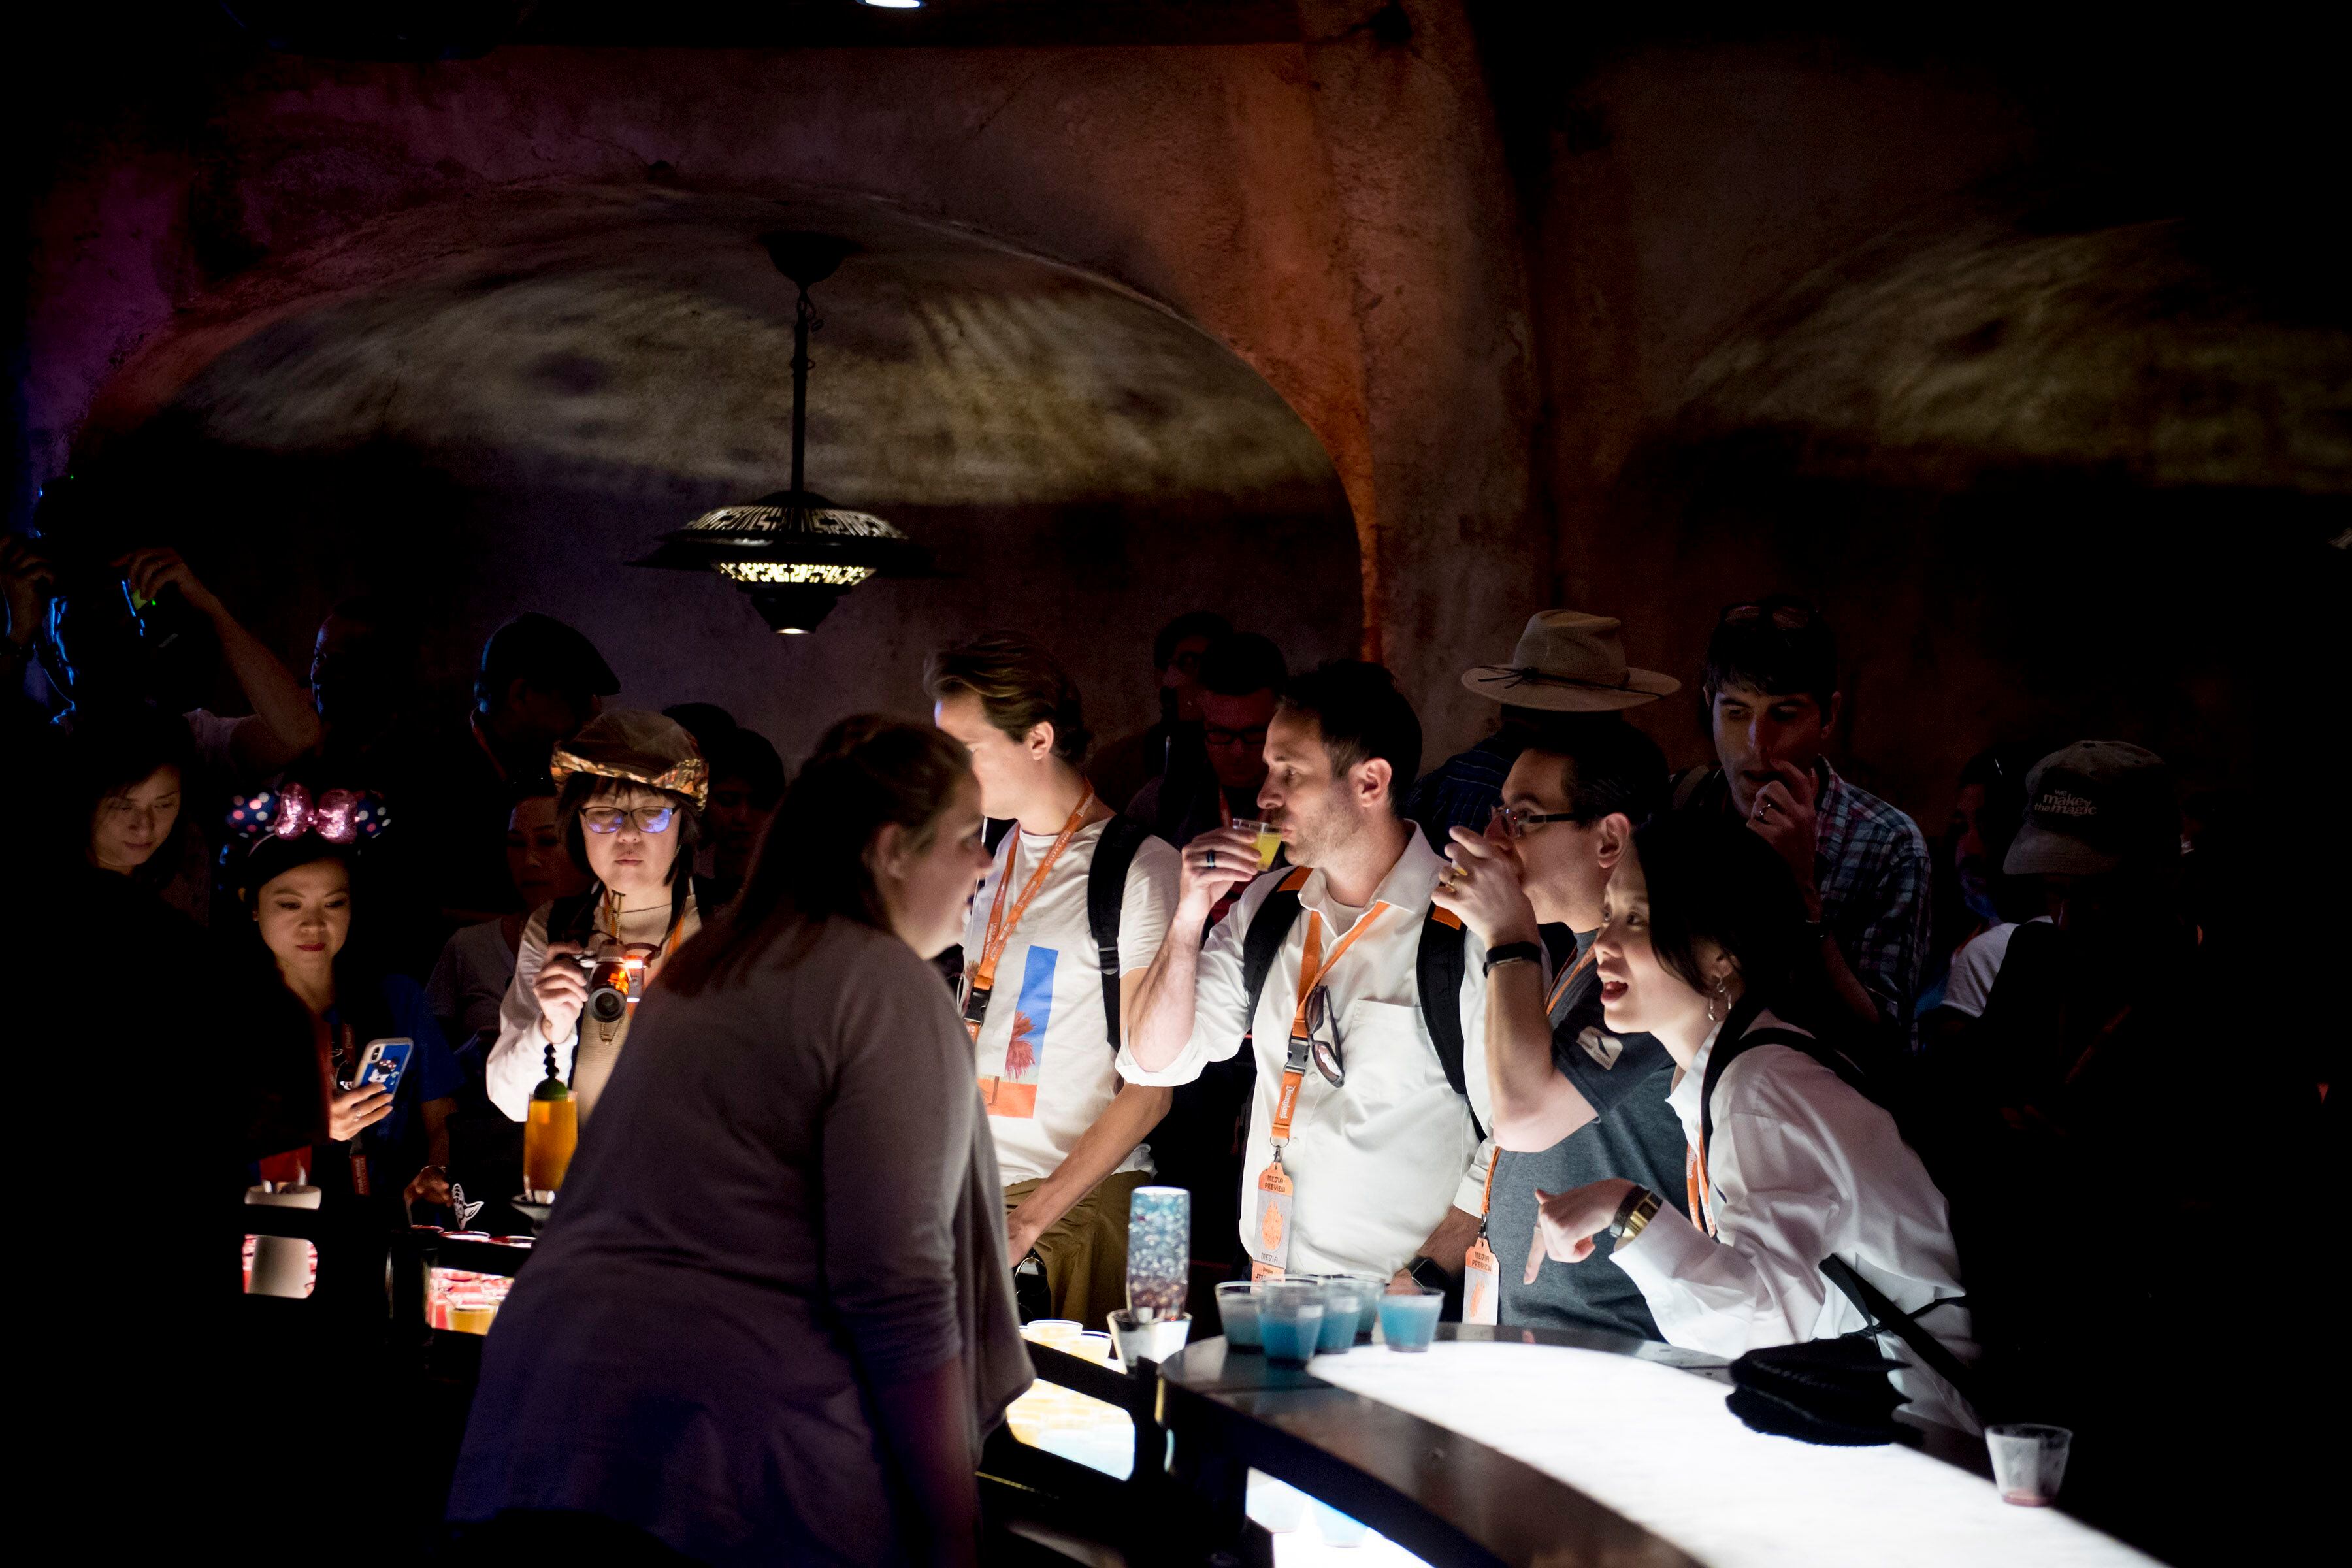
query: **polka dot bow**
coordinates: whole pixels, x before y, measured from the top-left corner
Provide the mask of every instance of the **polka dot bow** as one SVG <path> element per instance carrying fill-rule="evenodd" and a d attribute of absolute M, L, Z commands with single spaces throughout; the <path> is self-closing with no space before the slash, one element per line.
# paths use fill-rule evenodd
<path fill-rule="evenodd" d="M 304 786 L 292 783 L 279 792 L 263 791 L 239 800 L 229 814 L 228 826 L 231 833 L 254 840 L 268 835 L 290 840 L 310 832 L 331 843 L 348 845 L 373 838 L 388 826 L 389 810 L 373 793 L 329 790 L 314 800 Z"/>

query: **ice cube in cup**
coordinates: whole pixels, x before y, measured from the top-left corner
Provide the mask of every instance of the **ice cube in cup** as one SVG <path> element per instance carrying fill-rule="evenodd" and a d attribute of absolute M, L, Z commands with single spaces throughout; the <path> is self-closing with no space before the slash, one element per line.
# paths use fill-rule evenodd
<path fill-rule="evenodd" d="M 2063 1480 L 2071 1446 L 2072 1431 L 2059 1426 L 2033 1424 L 2002 1424 L 1987 1426 L 1985 1432 L 1997 1489 L 2004 1501 L 2023 1506 L 2046 1506 L 2055 1502 Z"/>

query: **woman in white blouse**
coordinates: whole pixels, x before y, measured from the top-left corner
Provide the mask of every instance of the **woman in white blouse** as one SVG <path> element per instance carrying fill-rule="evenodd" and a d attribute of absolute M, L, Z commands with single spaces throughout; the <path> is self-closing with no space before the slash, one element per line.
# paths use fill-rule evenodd
<path fill-rule="evenodd" d="M 513 1120 L 523 1121 L 532 1091 L 552 1068 L 570 1086 L 584 1126 L 622 1049 L 639 998 L 672 954 L 700 930 L 706 911 L 691 874 L 700 811 L 709 791 L 708 766 L 688 732 L 661 714 L 615 709 L 604 713 L 555 750 L 551 769 L 560 788 L 557 809 L 568 852 L 592 880 L 585 894 L 550 901 L 534 910 L 524 927 L 513 977 L 500 1007 L 499 1037 L 484 1066 L 488 1099 Z M 587 973 L 572 955 L 625 952 L 644 958 L 641 980 L 622 1016 L 610 1021 L 583 1018 L 588 996 Z"/>
<path fill-rule="evenodd" d="M 1581 1263 L 1603 1229 L 1617 1238 L 1609 1260 L 1632 1277 L 1669 1342 L 1717 1355 L 1850 1333 L 1869 1321 L 1821 1271 L 1823 1259 L 1838 1257 L 1966 1363 L 1976 1357 L 1944 1198 L 1887 1112 L 1846 1082 L 1810 1028 L 1841 1023 L 1797 890 L 1785 867 L 1759 837 L 1737 825 L 1682 813 L 1641 828 L 1608 882 L 1603 924 L 1592 948 L 1608 1027 L 1620 1034 L 1651 1033 L 1679 1066 L 1667 1098 L 1687 1133 L 1689 1219 L 1627 1180 L 1612 1179 L 1540 1198 L 1543 1249 L 1555 1259 Z M 1881 1335 L 1881 1347 L 1905 1365 L 1894 1379 L 1914 1415 L 1973 1430 L 1966 1403 L 1893 1335 Z M 1709 1102 L 1701 1102 L 1711 1059 L 1736 1050 L 1716 1074 Z"/>

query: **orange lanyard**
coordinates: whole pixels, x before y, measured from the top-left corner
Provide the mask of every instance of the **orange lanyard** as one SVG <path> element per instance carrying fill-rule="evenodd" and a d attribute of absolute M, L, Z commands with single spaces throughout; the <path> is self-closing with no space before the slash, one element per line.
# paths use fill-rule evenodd
<path fill-rule="evenodd" d="M 1288 1142 L 1296 1100 L 1308 1059 L 1307 1015 L 1308 1004 L 1318 982 L 1328 974 L 1347 951 L 1391 905 L 1377 900 L 1334 947 L 1327 960 L 1323 958 L 1321 939 L 1322 915 L 1310 910 L 1286 1062 L 1272 1124 L 1272 1141 L 1277 1152 Z"/>
<path fill-rule="evenodd" d="M 1566 991 L 1574 981 L 1593 962 L 1593 947 L 1588 946 L 1556 983 L 1548 999 L 1546 1009 L 1548 1018 L 1556 1011 Z"/>
<path fill-rule="evenodd" d="M 684 901 L 680 901 L 667 933 L 653 957 L 647 961 L 648 975 L 652 965 L 667 958 L 679 942 L 686 910 Z M 623 941 L 620 931 L 621 910 L 615 907 L 614 894 L 607 889 L 604 901 L 604 913 L 611 928 L 605 933 L 617 942 Z"/>
<path fill-rule="evenodd" d="M 1076 808 L 1026 883 L 1008 916 L 1005 910 L 1006 893 L 1018 848 L 1018 829 L 1016 824 L 1013 849 L 1008 852 L 1005 874 L 995 891 L 984 932 L 981 956 L 972 979 L 965 1011 L 967 1025 L 975 1041 L 978 1037 L 1003 952 L 1012 934 L 1057 861 L 1079 830 L 1096 796 L 1090 782 Z"/>

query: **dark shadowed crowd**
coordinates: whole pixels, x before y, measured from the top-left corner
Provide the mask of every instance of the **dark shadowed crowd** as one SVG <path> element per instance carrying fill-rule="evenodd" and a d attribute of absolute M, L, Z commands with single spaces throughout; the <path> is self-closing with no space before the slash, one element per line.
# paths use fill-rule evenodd
<path fill-rule="evenodd" d="M 1891 1405 L 1948 1428 L 2027 1418 L 2075 1430 L 2071 1498 L 2093 1517 L 2191 1556 L 2226 1537 L 2226 1504 L 2299 1471 L 2269 1377 L 2250 1378 L 2222 1338 L 2302 1321 L 2308 1275 L 2274 1227 L 2326 1195 L 2328 986 L 2296 996 L 2264 836 L 2226 795 L 2184 799 L 2164 760 L 2134 743 L 2057 735 L 1972 756 L 1937 836 L 1839 769 L 1846 678 L 1830 626 L 1790 595 L 1728 606 L 1676 674 L 1630 667 L 1616 620 L 1548 610 L 1461 678 L 1495 712 L 1484 740 L 1428 767 L 1413 708 L 1376 663 L 1292 668 L 1278 642 L 1201 612 L 1170 621 L 1153 647 L 1159 721 L 1095 745 L 1079 688 L 1138 679 L 1002 632 L 940 647 L 904 704 L 930 722 L 846 717 L 797 765 L 717 706 L 633 706 L 588 636 L 542 614 L 499 626 L 457 711 L 420 707 L 420 635 L 397 603 L 339 604 L 299 677 L 168 549 L 89 564 L 14 535 L 1 541 L 9 775 L 41 920 L 16 981 L 39 992 L 35 1101 L 59 1123 L 57 1176 L 87 1176 L 113 1234 L 154 1258 L 154 1299 L 201 1315 L 238 1292 L 236 1205 L 251 1193 L 317 1188 L 321 1214 L 362 1241 L 411 1225 L 524 1232 L 527 1121 L 551 1100 L 580 1131 L 550 1219 L 488 1342 L 447 1515 L 478 1540 L 576 1539 L 651 1561 L 961 1559 L 972 1538 L 972 1456 L 1029 1376 L 1019 1322 L 1103 1320 L 1126 1303 L 1129 1203 L 1149 1183 L 1191 1191 L 1193 1311 L 1212 1320 L 1218 1284 L 1339 1274 L 1436 1297 L 1461 1321 L 1612 1332 L 1725 1356 L 1833 1342 L 1885 1354 Z M 1677 773 L 1632 713 L 1667 701 L 1702 713 L 1716 762 Z M 344 1274 L 320 1306 L 357 1355 L 390 1310 L 373 1280 Z M 235 717 L 185 700 L 225 676 L 243 695 Z M 386 1041 L 407 1043 L 391 1093 L 371 1070 Z M 121 1110 L 77 1114 L 104 1073 Z"/>

